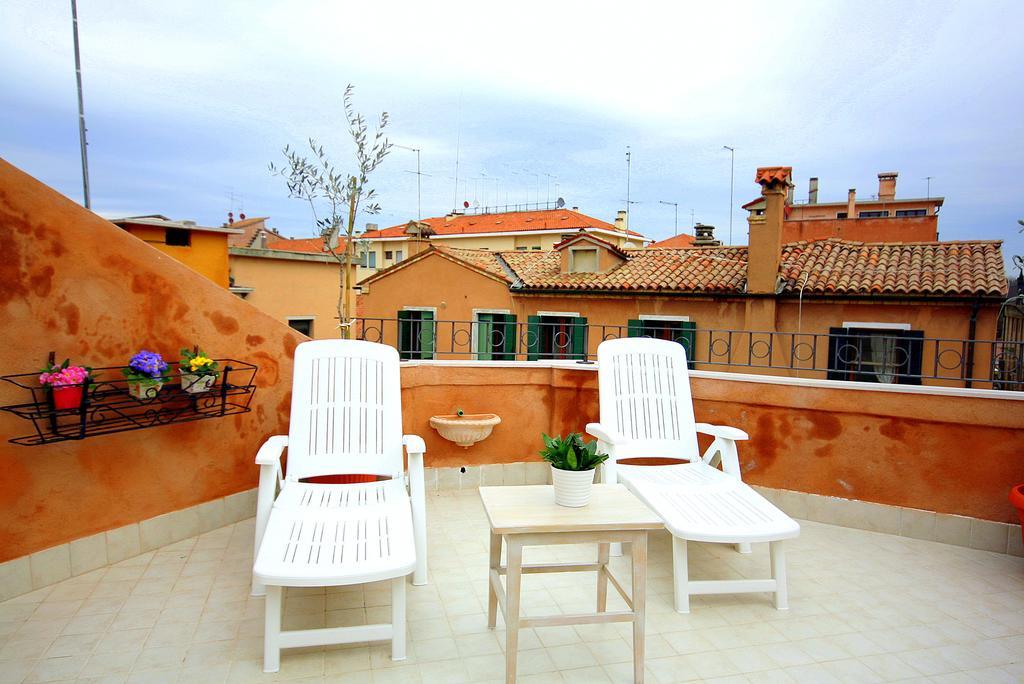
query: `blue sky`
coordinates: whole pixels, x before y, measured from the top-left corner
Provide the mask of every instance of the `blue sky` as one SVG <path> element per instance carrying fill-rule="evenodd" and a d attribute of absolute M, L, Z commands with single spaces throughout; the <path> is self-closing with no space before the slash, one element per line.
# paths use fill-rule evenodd
<path fill-rule="evenodd" d="M 878 171 L 899 170 L 898 197 L 925 196 L 925 176 L 933 176 L 931 193 L 947 197 L 939 222 L 942 239 L 1004 239 L 1006 255 L 1024 253 L 1016 219 L 1024 217 L 1024 40 L 1024 2 L 942 3 L 672 3 L 439 3 L 313 3 L 225 2 L 127 3 L 81 0 L 79 9 L 94 210 L 107 216 L 154 212 L 219 225 L 230 211 L 271 216 L 271 224 L 290 236 L 312 235 L 310 213 L 266 170 L 285 144 L 301 145 L 308 136 L 318 137 L 343 168 L 352 158 L 340 105 L 346 83 L 357 85 L 357 107 L 372 118 L 381 109 L 390 112 L 392 141 L 422 149 L 424 216 L 444 214 L 457 202 L 530 202 L 560 195 L 586 213 L 609 220 L 625 205 L 625 148 L 633 151 L 631 226 L 656 239 L 673 234 L 673 208 L 658 201 L 678 202 L 680 229 L 689 230 L 691 213 L 728 240 L 730 161 L 723 144 L 737 148 L 733 243 L 746 242 L 745 213 L 737 208 L 758 193 L 752 176 L 759 165 L 792 165 L 799 199 L 805 198 L 808 176 L 821 178 L 821 201 L 841 201 L 852 186 L 864 197 L 876 192 Z M 5 0 L 0 34 L 0 155 L 76 200 L 81 194 L 69 3 Z M 384 212 L 359 222 L 400 223 L 416 215 L 415 154 L 395 148 L 374 180 Z M 461 183 L 453 182 L 457 143 Z"/>

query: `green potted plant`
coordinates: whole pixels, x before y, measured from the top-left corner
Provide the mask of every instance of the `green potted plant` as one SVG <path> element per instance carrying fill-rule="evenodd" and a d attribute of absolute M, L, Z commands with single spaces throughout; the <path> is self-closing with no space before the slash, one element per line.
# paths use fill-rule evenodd
<path fill-rule="evenodd" d="M 563 506 L 574 507 L 586 506 L 590 500 L 595 468 L 609 458 L 607 454 L 598 453 L 596 441 L 585 443 L 580 433 L 571 433 L 564 437 L 551 437 L 543 433 L 544 447 L 539 453 L 551 466 L 556 503 Z"/>
<path fill-rule="evenodd" d="M 129 394 L 137 399 L 152 399 L 157 395 L 166 380 L 167 364 L 159 353 L 141 350 L 130 358 L 128 366 L 122 369 L 122 374 L 126 376 Z"/>
<path fill-rule="evenodd" d="M 69 359 L 65 359 L 63 363 L 59 365 L 48 364 L 39 377 L 40 384 L 50 390 L 55 408 L 59 410 L 66 409 L 76 409 L 81 406 L 85 390 L 89 385 L 91 369 L 86 367 L 69 365 Z"/>
<path fill-rule="evenodd" d="M 220 373 L 216 361 L 206 356 L 203 351 L 196 348 L 193 350 L 181 349 L 182 358 L 179 363 L 179 370 L 181 377 L 181 388 L 189 393 L 202 393 L 211 389 Z"/>

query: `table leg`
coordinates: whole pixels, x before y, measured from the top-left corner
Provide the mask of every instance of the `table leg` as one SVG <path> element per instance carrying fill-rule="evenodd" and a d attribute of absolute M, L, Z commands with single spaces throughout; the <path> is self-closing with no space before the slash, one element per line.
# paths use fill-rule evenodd
<path fill-rule="evenodd" d="M 505 618 L 506 636 L 506 684 L 514 684 L 516 677 L 521 584 L 522 544 L 511 535 L 507 541 L 506 608 Z"/>
<path fill-rule="evenodd" d="M 598 546 L 598 562 L 600 565 L 597 572 L 597 612 L 601 613 L 605 612 L 607 607 L 608 577 L 607 565 L 609 561 L 610 547 L 609 543 L 600 543 Z"/>
<path fill-rule="evenodd" d="M 644 680 L 645 640 L 645 601 L 647 554 L 647 531 L 636 534 L 631 545 L 632 567 L 632 599 L 634 616 L 633 621 L 634 674 L 634 684 L 641 684 Z"/>
<path fill-rule="evenodd" d="M 490 554 L 489 565 L 490 571 L 497 572 L 500 568 L 500 564 L 502 540 L 502 535 L 490 533 Z M 489 574 L 488 579 L 488 626 L 490 630 L 496 628 L 497 601 L 497 595 Z"/>

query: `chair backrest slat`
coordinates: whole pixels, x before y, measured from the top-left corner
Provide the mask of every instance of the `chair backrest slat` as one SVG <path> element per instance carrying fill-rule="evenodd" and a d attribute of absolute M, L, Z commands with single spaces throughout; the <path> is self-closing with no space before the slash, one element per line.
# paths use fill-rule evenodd
<path fill-rule="evenodd" d="M 348 340 L 319 340 L 300 344 L 296 349 L 290 424 L 287 478 L 293 480 L 316 476 L 359 473 L 398 477 L 403 471 L 399 356 L 392 347 L 368 342 Z"/>
<path fill-rule="evenodd" d="M 658 457 L 675 457 L 693 460 L 699 457 L 685 349 L 682 345 L 671 341 L 632 338 L 604 341 L 598 348 L 601 423 L 635 442 L 617 453 L 619 457 L 647 456 Z"/>

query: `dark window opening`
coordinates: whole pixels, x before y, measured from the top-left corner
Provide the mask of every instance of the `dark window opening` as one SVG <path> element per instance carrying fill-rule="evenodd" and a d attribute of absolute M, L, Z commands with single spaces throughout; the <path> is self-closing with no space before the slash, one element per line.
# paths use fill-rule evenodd
<path fill-rule="evenodd" d="M 511 361 L 515 359 L 517 345 L 516 332 L 516 318 L 514 314 L 498 313 L 478 313 L 477 317 L 476 330 L 476 348 L 477 358 L 481 360 L 492 360 Z"/>
<path fill-rule="evenodd" d="M 696 323 L 691 321 L 639 319 L 641 320 L 629 320 L 627 329 L 629 337 L 645 337 L 676 342 L 684 347 L 688 364 L 691 370 L 694 366 Z"/>
<path fill-rule="evenodd" d="M 921 385 L 923 347 L 923 331 L 859 328 L 848 328 L 836 327 L 829 330 L 829 348 L 828 379 L 891 384 Z"/>
<path fill-rule="evenodd" d="M 291 319 L 287 321 L 289 326 L 293 329 L 308 337 L 312 337 L 313 327 L 313 318 L 304 318 L 302 319 Z"/>
<path fill-rule="evenodd" d="M 846 212 L 838 212 L 836 218 L 839 219 L 847 219 L 848 217 L 848 213 Z"/>
<path fill-rule="evenodd" d="M 878 218 L 889 217 L 889 210 L 882 210 L 880 211 L 862 211 L 858 213 L 858 218 Z"/>
<path fill-rule="evenodd" d="M 896 210 L 896 217 L 922 217 L 927 215 L 927 209 L 912 209 L 908 210 Z"/>
<path fill-rule="evenodd" d="M 399 353 L 401 359 L 433 359 L 434 355 L 436 336 L 436 325 L 434 321 L 434 315 L 432 311 L 413 310 L 403 310 L 398 312 L 399 326 Z"/>
<path fill-rule="evenodd" d="M 569 359 L 586 360 L 587 319 L 583 317 L 552 315 L 529 316 L 527 335 L 528 360 L 551 359 Z"/>
<path fill-rule="evenodd" d="M 393 252 L 391 251 L 385 251 L 384 254 L 384 259 L 387 260 L 392 260 L 393 258 Z"/>
<path fill-rule="evenodd" d="M 169 246 L 183 246 L 187 247 L 191 245 L 191 231 L 186 229 L 176 228 L 165 228 L 165 244 Z"/>

